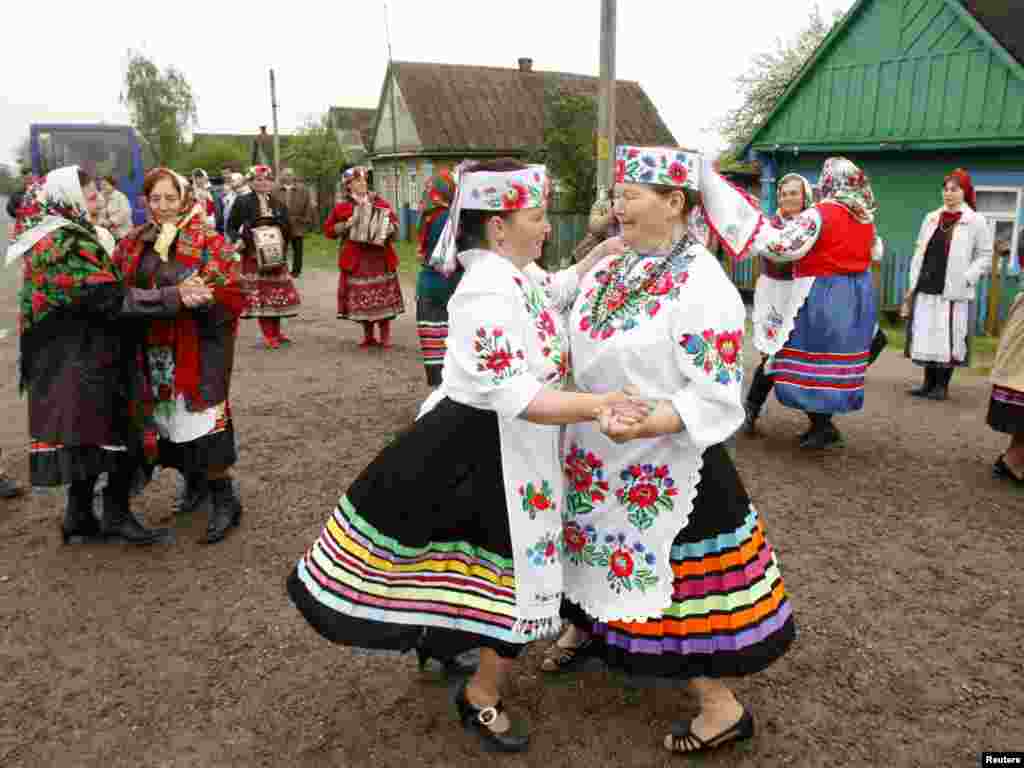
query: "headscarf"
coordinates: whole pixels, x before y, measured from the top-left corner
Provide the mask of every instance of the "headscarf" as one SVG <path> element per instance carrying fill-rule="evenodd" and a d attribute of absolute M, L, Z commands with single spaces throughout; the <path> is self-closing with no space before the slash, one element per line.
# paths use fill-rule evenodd
<path fill-rule="evenodd" d="M 848 159 L 841 157 L 834 157 L 826 160 L 823 167 L 820 184 L 823 202 L 832 202 L 845 206 L 860 223 L 873 223 L 876 205 L 869 179 L 864 172 Z"/>
<path fill-rule="evenodd" d="M 250 180 L 273 180 L 273 170 L 270 166 L 264 165 L 255 165 L 250 168 L 247 174 L 247 178 Z"/>
<path fill-rule="evenodd" d="M 85 287 L 117 282 L 120 278 L 111 261 L 112 238 L 101 238 L 100 231 L 89 221 L 76 165 L 51 171 L 40 188 L 31 191 L 36 197 L 35 203 L 27 202 L 23 205 L 20 224 L 27 227 L 8 251 L 8 263 L 11 259 L 11 250 L 15 251 L 15 257 L 24 256 L 24 284 L 19 296 L 20 309 L 19 330 L 24 336 L 56 309 L 69 306 L 78 301 Z M 33 343 L 22 343 L 22 382 L 31 366 L 27 360 L 32 355 Z"/>
<path fill-rule="evenodd" d="M 491 211 L 497 213 L 507 213 L 545 206 L 550 194 L 550 183 L 545 165 L 529 165 L 520 170 L 498 172 L 484 170 L 474 171 L 475 163 L 462 163 L 454 170 L 455 192 L 449 208 L 449 217 L 428 260 L 428 265 L 446 276 L 452 276 L 457 266 L 457 244 L 461 210 Z"/>
<path fill-rule="evenodd" d="M 814 204 L 814 193 L 813 188 L 808 180 L 800 174 L 794 173 L 790 173 L 783 176 L 779 181 L 776 188 L 777 196 L 781 193 L 783 186 L 792 181 L 797 180 L 801 183 L 803 192 L 803 199 L 801 211 L 805 210 Z M 782 218 L 781 208 L 777 208 L 776 217 L 780 219 Z"/>
<path fill-rule="evenodd" d="M 5 261 L 8 266 L 43 239 L 57 230 L 65 227 L 76 229 L 93 238 L 99 240 L 95 226 L 90 220 L 83 192 L 78 178 L 79 165 L 59 168 L 49 173 L 40 188 L 26 190 L 26 196 L 31 193 L 35 194 L 38 205 L 38 215 L 31 217 L 25 222 L 28 226 L 8 248 Z M 109 252 L 109 242 L 103 241 L 104 248 Z M 22 205 L 28 205 L 27 199 Z"/>
<path fill-rule="evenodd" d="M 195 201 L 191 187 L 186 179 L 171 169 L 164 167 L 157 167 L 146 173 L 146 182 L 158 176 L 170 179 L 177 189 L 182 201 L 179 215 L 176 222 L 169 222 L 157 223 L 155 215 L 150 207 L 149 211 L 154 224 L 159 227 L 159 233 L 154 248 L 163 263 L 168 261 L 170 247 L 181 230 L 185 228 L 194 217 L 199 215 L 201 220 L 205 215 L 205 211 L 201 205 Z"/>
<path fill-rule="evenodd" d="M 970 174 L 964 168 L 957 168 L 944 178 L 944 183 L 954 180 L 964 193 L 964 202 L 971 207 L 972 210 L 976 210 L 976 194 Z"/>
<path fill-rule="evenodd" d="M 419 241 L 418 253 L 424 263 L 429 257 L 427 250 L 427 244 L 431 227 L 441 214 L 447 211 L 453 200 L 456 188 L 456 183 L 454 177 L 449 169 L 442 169 L 427 180 L 420 206 Z"/>
<path fill-rule="evenodd" d="M 341 177 L 343 190 L 343 196 L 357 200 L 350 192 L 350 182 L 356 178 L 368 179 L 369 169 L 364 166 L 354 166 L 347 169 L 343 172 Z"/>

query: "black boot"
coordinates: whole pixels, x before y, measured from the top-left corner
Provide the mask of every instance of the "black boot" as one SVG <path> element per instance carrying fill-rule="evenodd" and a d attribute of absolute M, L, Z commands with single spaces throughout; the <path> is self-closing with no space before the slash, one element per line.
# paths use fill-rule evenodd
<path fill-rule="evenodd" d="M 95 538 L 101 535 L 100 525 L 94 513 L 94 500 L 93 489 L 97 478 L 93 477 L 85 480 L 72 483 L 68 490 L 64 518 L 62 526 L 62 537 L 65 544 L 80 542 L 91 538 Z"/>
<path fill-rule="evenodd" d="M 951 367 L 947 368 L 935 368 L 935 384 L 932 390 L 925 396 L 929 399 L 937 401 L 943 401 L 947 399 L 948 395 L 948 387 L 955 369 Z"/>
<path fill-rule="evenodd" d="M 756 421 L 768 397 L 774 386 L 774 379 L 765 373 L 765 361 L 762 361 L 755 371 L 745 403 L 746 416 L 743 427 L 744 431 L 748 434 L 753 435 L 757 433 L 756 426 Z"/>
<path fill-rule="evenodd" d="M 801 449 L 810 450 L 823 450 L 843 446 L 842 436 L 832 422 L 830 414 L 811 414 L 813 421 L 812 429 L 806 438 L 801 441 L 800 445 Z"/>
<path fill-rule="evenodd" d="M 166 528 L 149 529 L 142 525 L 130 510 L 130 493 L 133 477 L 133 473 L 117 473 L 111 475 L 109 482 L 103 493 L 103 518 L 101 526 L 102 534 L 109 539 L 119 539 L 127 543 L 138 544 L 147 544 L 160 543 L 172 540 L 172 531 Z"/>
<path fill-rule="evenodd" d="M 178 485 L 176 496 L 173 507 L 176 515 L 186 515 L 195 512 L 203 502 L 203 494 L 207 491 L 205 475 L 191 473 L 182 473 L 183 482 Z"/>
<path fill-rule="evenodd" d="M 909 390 L 908 394 L 915 397 L 928 397 L 936 385 L 936 368 L 927 364 L 924 368 L 924 380 L 921 386 L 915 389 Z"/>
<path fill-rule="evenodd" d="M 239 525 L 242 512 L 242 506 L 236 495 L 230 478 L 223 478 L 209 482 L 211 502 L 212 508 L 209 519 L 206 539 L 207 543 L 215 543 L 223 540 L 231 527 Z"/>

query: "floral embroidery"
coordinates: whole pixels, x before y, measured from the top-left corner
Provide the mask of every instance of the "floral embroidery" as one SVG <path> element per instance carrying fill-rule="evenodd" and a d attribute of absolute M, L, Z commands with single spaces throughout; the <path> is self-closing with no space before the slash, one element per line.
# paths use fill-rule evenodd
<path fill-rule="evenodd" d="M 656 585 L 659 579 L 655 572 L 656 556 L 639 541 L 630 543 L 626 534 L 622 532 L 600 536 L 594 525 L 581 528 L 576 522 L 568 522 L 563 525 L 563 549 L 572 565 L 606 568 L 609 587 L 618 594 L 636 589 L 643 593 Z"/>
<path fill-rule="evenodd" d="M 541 354 L 555 367 L 545 378 L 545 383 L 567 385 L 571 370 L 571 358 L 568 346 L 559 331 L 546 301 L 546 293 L 531 282 L 517 277 L 514 279 L 524 297 L 527 309 L 534 321 L 538 339 L 541 343 Z M 550 275 L 544 281 L 550 284 Z"/>
<path fill-rule="evenodd" d="M 566 511 L 567 517 L 571 519 L 579 515 L 592 513 L 596 504 L 604 502 L 609 491 L 609 484 L 605 477 L 604 462 L 593 453 L 585 451 L 573 442 L 566 456 L 564 470 L 571 488 L 566 497 L 567 506 Z"/>
<path fill-rule="evenodd" d="M 783 325 L 783 317 L 774 306 L 771 306 L 767 315 L 761 323 L 764 334 L 767 339 L 775 341 Z"/>
<path fill-rule="evenodd" d="M 559 547 L 557 534 L 548 532 L 544 534 L 533 546 L 527 548 L 526 553 L 528 559 L 533 566 L 538 567 L 556 564 L 559 558 Z"/>
<path fill-rule="evenodd" d="M 531 520 L 536 519 L 537 513 L 550 509 L 557 509 L 557 505 L 553 499 L 553 489 L 549 481 L 543 480 L 538 488 L 532 481 L 518 488 L 523 511 L 527 513 Z"/>
<path fill-rule="evenodd" d="M 528 169 L 520 172 L 500 174 L 498 183 L 483 187 L 470 187 L 468 193 L 474 201 L 474 208 L 482 205 L 486 206 L 485 210 L 507 211 L 541 207 L 548 195 L 548 183 L 546 175 L 535 169 Z"/>
<path fill-rule="evenodd" d="M 819 220 L 817 212 L 812 209 L 791 220 L 772 242 L 767 246 L 767 250 L 773 253 L 783 255 L 797 255 L 807 249 L 817 240 L 819 233 Z"/>
<path fill-rule="evenodd" d="M 732 381 L 741 382 L 743 377 L 743 369 L 741 352 L 742 346 L 743 330 L 718 333 L 708 328 L 701 334 L 683 334 L 678 343 L 693 359 L 693 364 L 704 371 L 708 376 L 713 376 L 716 383 L 727 385 Z"/>
<path fill-rule="evenodd" d="M 579 330 L 590 335 L 593 340 L 606 340 L 619 331 L 627 332 L 637 327 L 641 317 L 655 317 L 661 310 L 664 302 L 678 299 L 689 278 L 689 267 L 694 258 L 692 254 L 673 252 L 661 273 L 656 275 L 657 259 L 641 259 L 625 265 L 625 257 L 616 258 L 594 276 L 597 286 L 587 291 L 580 308 Z M 694 243 L 688 236 L 684 241 L 687 247 Z"/>
<path fill-rule="evenodd" d="M 174 384 L 175 374 L 174 351 L 172 347 L 166 346 L 150 346 L 146 351 L 152 394 L 156 402 L 155 407 L 158 412 L 166 415 L 174 410 Z"/>
<path fill-rule="evenodd" d="M 646 148 L 620 146 L 616 153 L 616 182 L 664 185 L 697 189 L 699 156 L 675 149 L 654 147 Z"/>
<path fill-rule="evenodd" d="M 475 351 L 479 360 L 477 367 L 478 372 L 492 371 L 492 383 L 497 384 L 516 375 L 521 372 L 521 366 L 516 364 L 516 360 L 523 361 L 525 356 L 522 350 L 513 350 L 502 328 L 495 328 L 489 334 L 483 326 L 476 331 Z"/>
<path fill-rule="evenodd" d="M 647 464 L 631 466 L 621 472 L 620 477 L 624 484 L 616 490 L 616 497 L 629 511 L 628 520 L 641 531 L 649 529 L 662 511 L 669 512 L 674 508 L 674 498 L 678 493 L 675 483 L 669 474 L 669 467 L 665 465 L 657 466 Z"/>

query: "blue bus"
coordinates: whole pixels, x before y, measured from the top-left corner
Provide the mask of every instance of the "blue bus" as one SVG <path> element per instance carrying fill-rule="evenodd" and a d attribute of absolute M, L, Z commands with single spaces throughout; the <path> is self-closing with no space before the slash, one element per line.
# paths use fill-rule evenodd
<path fill-rule="evenodd" d="M 58 167 L 76 164 L 95 177 L 110 175 L 116 179 L 118 187 L 132 204 L 134 224 L 142 224 L 146 217 L 142 196 L 142 187 L 145 170 L 144 155 L 145 149 L 132 126 L 97 124 L 31 124 L 30 129 L 30 149 L 33 174 L 42 175 Z"/>

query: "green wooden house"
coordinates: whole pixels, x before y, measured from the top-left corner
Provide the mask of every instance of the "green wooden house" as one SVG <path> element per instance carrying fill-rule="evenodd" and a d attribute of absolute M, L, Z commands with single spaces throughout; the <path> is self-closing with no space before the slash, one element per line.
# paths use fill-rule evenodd
<path fill-rule="evenodd" d="M 796 77 L 747 146 L 748 156 L 761 162 L 763 207 L 775 211 L 775 181 L 787 172 L 799 172 L 816 184 L 824 160 L 831 155 L 846 155 L 869 173 L 879 205 L 878 231 L 886 243 L 882 304 L 889 309 L 897 305 L 906 289 L 909 262 L 924 213 L 940 206 L 943 177 L 956 167 L 965 167 L 972 175 L 978 194 L 978 209 L 986 215 L 996 238 L 1009 245 L 1009 255 L 1001 260 L 996 311 L 1004 314 L 1016 289 L 1024 242 L 1024 7 L 1024 0 L 858 0 Z M 985 326 L 991 280 L 979 286 L 979 330 Z"/>

